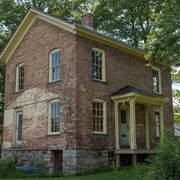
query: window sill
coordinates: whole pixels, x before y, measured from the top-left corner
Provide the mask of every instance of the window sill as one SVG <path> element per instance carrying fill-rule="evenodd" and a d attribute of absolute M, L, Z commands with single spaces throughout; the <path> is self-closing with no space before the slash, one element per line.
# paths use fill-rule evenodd
<path fill-rule="evenodd" d="M 93 132 L 92 135 L 95 136 L 108 136 L 108 134 L 106 133 L 99 133 Z"/>
<path fill-rule="evenodd" d="M 57 81 L 48 82 L 47 85 L 54 85 L 61 82 L 61 80 L 57 80 Z"/>
<path fill-rule="evenodd" d="M 105 84 L 109 84 L 106 82 L 101 80 L 93 79 L 92 80 L 92 81 L 97 82 L 99 82 Z"/>
<path fill-rule="evenodd" d="M 47 134 L 46 137 L 57 136 L 59 136 L 61 134 L 59 133 L 55 134 Z"/>
<path fill-rule="evenodd" d="M 15 95 L 16 94 L 24 92 L 24 88 L 23 90 L 17 91 L 15 91 Z"/>

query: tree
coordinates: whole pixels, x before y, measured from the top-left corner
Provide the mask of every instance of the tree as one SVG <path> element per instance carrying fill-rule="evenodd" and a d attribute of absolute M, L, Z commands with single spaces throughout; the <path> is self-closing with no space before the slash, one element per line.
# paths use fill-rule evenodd
<path fill-rule="evenodd" d="M 162 3 L 162 7 L 163 7 L 159 13 L 152 12 L 151 17 L 153 21 L 153 26 L 154 26 L 153 30 L 148 37 L 146 47 L 148 51 L 146 58 L 151 62 L 149 63 L 153 63 L 158 60 L 166 62 L 169 66 L 180 66 L 180 14 L 180 1 L 178 0 L 164 0 Z"/>
<path fill-rule="evenodd" d="M 106 0 L 102 0 L 98 6 L 95 12 L 95 27 L 100 31 L 105 33 L 110 36 L 126 42 L 137 47 L 142 47 L 142 44 L 146 43 L 147 39 L 147 36 L 151 31 L 153 27 L 150 16 L 153 12 L 159 12 L 161 6 L 162 5 L 158 3 L 157 4 L 158 0 L 136 0 L 138 1 L 130 0 L 110 0 L 112 1 Z"/>

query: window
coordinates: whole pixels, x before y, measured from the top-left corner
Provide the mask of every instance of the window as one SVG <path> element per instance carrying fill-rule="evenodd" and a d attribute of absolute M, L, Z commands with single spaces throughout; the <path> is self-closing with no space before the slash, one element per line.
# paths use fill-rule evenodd
<path fill-rule="evenodd" d="M 50 53 L 50 58 L 49 73 L 49 81 L 52 82 L 60 80 L 60 50 L 56 50 Z"/>
<path fill-rule="evenodd" d="M 96 133 L 105 134 L 106 132 L 106 102 L 102 100 L 93 100 L 93 132 Z"/>
<path fill-rule="evenodd" d="M 92 78 L 96 80 L 105 81 L 105 59 L 104 52 L 97 49 L 93 49 L 92 52 Z"/>
<path fill-rule="evenodd" d="M 49 134 L 55 134 L 59 133 L 60 129 L 60 101 L 58 100 L 54 100 L 50 102 L 49 103 L 49 115 L 48 126 L 49 128 L 48 127 Z"/>
<path fill-rule="evenodd" d="M 161 93 L 161 79 L 160 70 L 156 68 L 153 68 L 152 72 L 153 78 L 153 92 L 156 93 Z"/>
<path fill-rule="evenodd" d="M 16 145 L 17 145 L 21 144 L 22 138 L 22 125 L 23 115 L 22 111 L 18 111 L 17 113 L 16 111 L 16 137 L 15 135 L 16 139 Z"/>
<path fill-rule="evenodd" d="M 114 151 L 109 151 L 108 154 L 108 165 L 110 166 L 114 166 L 116 164 L 115 160 L 115 156 Z"/>
<path fill-rule="evenodd" d="M 160 121 L 160 112 L 156 110 L 155 112 L 155 116 L 156 130 L 156 135 L 158 138 L 161 134 Z"/>
<path fill-rule="evenodd" d="M 24 64 L 19 64 L 16 68 L 16 92 L 21 91 L 24 89 Z"/>

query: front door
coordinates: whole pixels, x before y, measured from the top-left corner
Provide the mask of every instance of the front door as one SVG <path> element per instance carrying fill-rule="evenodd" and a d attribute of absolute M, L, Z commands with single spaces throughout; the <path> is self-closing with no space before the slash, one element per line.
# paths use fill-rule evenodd
<path fill-rule="evenodd" d="M 128 122 L 128 109 L 121 109 L 121 146 L 129 146 L 129 137 Z"/>

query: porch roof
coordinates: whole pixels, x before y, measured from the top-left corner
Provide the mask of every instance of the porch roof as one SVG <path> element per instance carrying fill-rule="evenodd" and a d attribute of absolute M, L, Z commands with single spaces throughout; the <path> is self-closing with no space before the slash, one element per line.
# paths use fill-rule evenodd
<path fill-rule="evenodd" d="M 128 101 L 133 98 L 137 99 L 135 100 L 137 101 L 145 103 L 156 104 L 167 102 L 169 101 L 169 99 L 160 94 L 157 94 L 144 91 L 141 90 L 129 85 L 123 88 L 122 88 L 116 92 L 113 93 L 111 97 L 112 100 L 122 102 Z"/>

